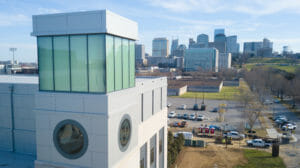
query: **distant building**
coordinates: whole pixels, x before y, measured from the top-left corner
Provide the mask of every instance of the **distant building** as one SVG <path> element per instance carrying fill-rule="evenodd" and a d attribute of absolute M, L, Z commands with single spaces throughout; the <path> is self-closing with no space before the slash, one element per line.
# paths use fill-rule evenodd
<path fill-rule="evenodd" d="M 182 45 L 179 45 L 177 49 L 174 51 L 173 56 L 180 57 L 184 57 L 185 49 L 186 51 L 186 46 L 184 44 L 180 44 Z"/>
<path fill-rule="evenodd" d="M 171 50 L 171 56 L 175 56 L 174 53 L 176 49 L 177 51 L 178 46 L 178 42 L 179 40 L 178 39 L 174 39 L 173 41 L 172 39 Z"/>
<path fill-rule="evenodd" d="M 205 46 L 203 47 L 208 47 L 209 40 L 209 36 L 205 34 L 201 34 L 197 36 L 197 43 L 201 45 L 201 44 Z"/>
<path fill-rule="evenodd" d="M 186 71 L 195 71 L 199 70 L 199 68 L 206 71 L 213 71 L 218 72 L 218 56 L 219 54 L 217 49 L 213 48 L 190 48 L 185 51 L 184 64 L 185 65 L 184 68 Z"/>
<path fill-rule="evenodd" d="M 155 57 L 168 57 L 169 55 L 169 42 L 167 38 L 155 38 L 152 42 L 152 56 Z"/>
<path fill-rule="evenodd" d="M 258 52 L 258 50 L 259 50 L 263 47 L 263 43 L 261 42 L 246 42 L 245 41 L 244 46 L 243 52 L 245 56 L 246 55 L 250 57 L 254 57 L 257 56 Z"/>
<path fill-rule="evenodd" d="M 227 52 L 234 54 L 240 53 L 239 52 L 239 44 L 237 42 L 237 37 L 235 34 L 234 36 L 230 36 L 226 37 L 226 48 Z"/>
<path fill-rule="evenodd" d="M 140 65 L 143 64 L 143 63 L 145 59 L 145 46 L 142 44 L 135 44 L 135 53 L 136 65 Z"/>
<path fill-rule="evenodd" d="M 218 65 L 219 71 L 231 68 L 231 65 L 232 57 L 231 53 L 219 53 L 219 58 L 218 62 L 219 61 Z"/>
<path fill-rule="evenodd" d="M 215 37 L 218 35 L 225 35 L 225 29 L 215 29 L 214 32 L 214 40 L 215 42 Z"/>
<path fill-rule="evenodd" d="M 194 47 L 196 43 L 193 39 L 194 38 L 189 38 L 189 48 L 194 48 Z"/>
<path fill-rule="evenodd" d="M 214 47 L 218 49 L 220 53 L 225 53 L 227 52 L 226 47 L 226 36 L 223 34 L 218 34 L 215 36 L 214 43 Z"/>

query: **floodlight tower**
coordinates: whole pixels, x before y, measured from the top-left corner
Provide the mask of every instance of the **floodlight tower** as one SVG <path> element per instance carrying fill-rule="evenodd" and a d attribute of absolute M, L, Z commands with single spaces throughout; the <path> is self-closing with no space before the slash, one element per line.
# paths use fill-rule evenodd
<path fill-rule="evenodd" d="M 9 48 L 9 52 L 10 50 L 13 54 L 13 61 L 12 59 L 13 63 L 11 64 L 14 64 L 14 59 L 15 61 L 14 56 L 15 51 L 17 51 L 17 48 L 11 47 L 13 48 Z"/>

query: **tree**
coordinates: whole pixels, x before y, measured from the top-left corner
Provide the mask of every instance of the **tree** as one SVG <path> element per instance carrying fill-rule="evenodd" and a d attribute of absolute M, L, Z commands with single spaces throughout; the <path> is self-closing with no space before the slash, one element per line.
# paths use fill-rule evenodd
<path fill-rule="evenodd" d="M 251 132 L 253 128 L 253 127 L 257 120 L 261 115 L 263 108 L 263 106 L 258 102 L 251 102 L 251 103 L 247 105 L 247 109 L 245 111 L 247 123 L 248 123 L 250 128 L 249 128 Z"/>

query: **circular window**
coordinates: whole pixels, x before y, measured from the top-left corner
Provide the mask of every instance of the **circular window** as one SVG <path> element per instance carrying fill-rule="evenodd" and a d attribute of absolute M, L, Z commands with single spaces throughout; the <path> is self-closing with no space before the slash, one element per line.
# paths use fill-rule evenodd
<path fill-rule="evenodd" d="M 127 148 L 128 147 L 131 136 L 131 124 L 129 115 L 125 115 L 121 121 L 119 128 L 119 146 L 121 150 L 121 151 L 125 151 Z"/>
<path fill-rule="evenodd" d="M 69 159 L 76 159 L 80 157 L 86 152 L 88 144 L 88 137 L 83 127 L 77 122 L 73 120 L 64 120 L 57 124 L 54 131 L 53 138 L 55 146 L 59 153 L 63 155 L 65 157 Z"/>

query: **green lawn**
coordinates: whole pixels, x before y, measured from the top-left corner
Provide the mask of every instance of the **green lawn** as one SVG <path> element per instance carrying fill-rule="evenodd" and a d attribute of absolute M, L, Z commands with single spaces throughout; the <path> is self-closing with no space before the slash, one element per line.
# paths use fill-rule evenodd
<path fill-rule="evenodd" d="M 242 165 L 235 166 L 237 167 L 235 168 L 284 168 L 286 167 L 283 161 L 280 157 L 272 157 L 271 153 L 269 153 L 264 151 L 249 149 L 244 149 L 244 154 L 249 163 Z"/>
<path fill-rule="evenodd" d="M 204 98 L 206 99 L 223 100 L 235 100 L 236 95 L 239 94 L 239 87 L 234 87 L 224 86 L 221 91 L 222 92 L 216 93 L 210 93 L 204 92 L 206 93 L 200 92 L 188 92 L 180 96 L 176 96 L 174 97 L 189 98 L 193 98 L 197 97 L 198 99 L 202 99 L 204 93 Z"/>
<path fill-rule="evenodd" d="M 251 58 L 246 62 L 249 63 L 295 63 L 293 59 L 279 58 Z"/>
<path fill-rule="evenodd" d="M 260 65 L 252 64 L 245 64 L 245 66 L 248 71 L 255 67 L 259 67 L 259 66 L 264 68 L 268 67 L 272 67 L 273 68 L 282 70 L 290 73 L 294 73 L 298 67 L 299 69 L 300 67 L 300 65 L 293 65 L 285 66 L 273 64 L 268 64 L 270 65 L 266 64 L 261 66 Z"/>

